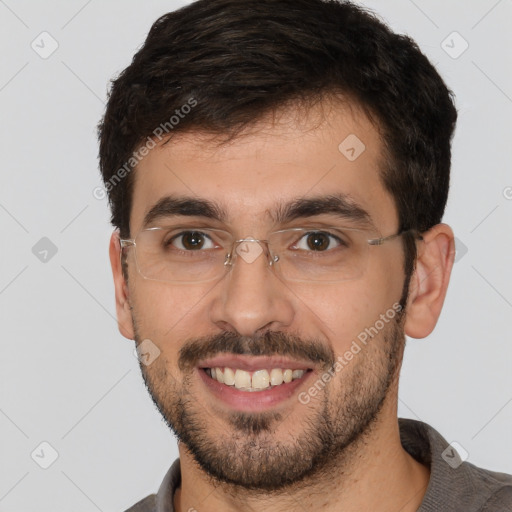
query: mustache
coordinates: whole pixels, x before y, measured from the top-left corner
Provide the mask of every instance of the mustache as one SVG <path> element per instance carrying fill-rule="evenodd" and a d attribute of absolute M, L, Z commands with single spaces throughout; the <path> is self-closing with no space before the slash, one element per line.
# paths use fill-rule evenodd
<path fill-rule="evenodd" d="M 241 336 L 235 332 L 224 332 L 219 334 L 191 340 L 186 342 L 179 351 L 178 366 L 182 371 L 188 371 L 196 367 L 200 360 L 212 357 L 221 353 L 230 353 L 238 355 L 259 356 L 283 356 L 313 362 L 316 367 L 320 362 L 325 369 L 332 367 L 335 363 L 334 351 L 317 340 L 305 341 L 298 336 L 277 331 L 268 331 L 258 337 Z"/>

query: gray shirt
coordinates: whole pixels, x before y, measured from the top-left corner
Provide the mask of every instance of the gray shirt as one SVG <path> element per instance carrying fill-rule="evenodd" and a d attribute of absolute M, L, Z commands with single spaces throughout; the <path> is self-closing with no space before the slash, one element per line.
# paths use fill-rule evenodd
<path fill-rule="evenodd" d="M 405 450 L 418 461 L 430 467 L 431 474 L 427 490 L 418 512 L 512 512 L 512 475 L 485 470 L 467 462 L 462 462 L 459 455 L 437 431 L 427 424 L 416 420 L 399 418 L 399 423 L 401 442 Z M 125 512 L 174 512 L 173 499 L 175 489 L 181 485 L 180 463 L 178 458 L 169 469 L 156 495 L 151 494 Z"/>

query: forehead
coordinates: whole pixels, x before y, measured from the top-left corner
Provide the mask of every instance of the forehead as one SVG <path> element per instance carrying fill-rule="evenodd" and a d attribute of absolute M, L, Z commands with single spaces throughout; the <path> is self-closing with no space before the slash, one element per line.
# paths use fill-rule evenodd
<path fill-rule="evenodd" d="M 283 111 L 277 118 L 263 120 L 247 129 L 234 139 L 226 143 L 219 138 L 199 131 L 176 134 L 167 144 L 160 143 L 141 160 L 135 169 L 132 206 L 130 219 L 131 233 L 135 234 L 145 226 L 145 222 L 165 203 L 169 208 L 172 198 L 182 200 L 181 207 L 172 211 L 187 211 L 187 216 L 210 217 L 218 226 L 252 231 L 278 227 L 292 208 L 306 205 L 298 216 L 315 215 L 315 200 L 330 197 L 341 208 L 348 207 L 361 216 L 366 213 L 380 231 L 397 229 L 397 215 L 393 200 L 382 184 L 380 174 L 384 166 L 383 145 L 377 129 L 359 109 L 338 104 L 327 108 L 323 105 L 311 109 L 305 118 L 292 110 Z"/>

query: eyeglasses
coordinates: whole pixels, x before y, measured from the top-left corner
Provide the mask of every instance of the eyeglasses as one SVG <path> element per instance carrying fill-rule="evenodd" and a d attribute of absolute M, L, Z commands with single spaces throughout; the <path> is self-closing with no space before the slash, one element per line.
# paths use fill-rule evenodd
<path fill-rule="evenodd" d="M 153 227 L 140 231 L 134 239 L 120 239 L 121 248 L 133 247 L 137 271 L 146 279 L 174 283 L 200 283 L 220 279 L 233 267 L 238 255 L 247 263 L 254 264 L 263 253 L 270 267 L 284 280 L 303 282 L 336 282 L 355 279 L 361 276 L 365 271 L 371 246 L 379 246 L 409 232 L 422 241 L 422 236 L 415 230 L 406 230 L 386 237 L 368 238 L 369 232 L 364 230 L 344 227 L 300 228 L 284 229 L 270 233 L 265 241 L 250 237 L 236 240 L 230 232 L 220 229 L 177 226 Z"/>

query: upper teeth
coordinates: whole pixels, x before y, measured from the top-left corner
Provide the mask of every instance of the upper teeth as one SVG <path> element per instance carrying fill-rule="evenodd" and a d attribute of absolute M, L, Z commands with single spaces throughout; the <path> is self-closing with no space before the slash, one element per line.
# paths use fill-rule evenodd
<path fill-rule="evenodd" d="M 205 370 L 211 377 L 221 383 L 235 387 L 240 390 L 251 391 L 261 390 L 284 383 L 288 383 L 303 376 L 306 370 L 297 370 L 274 368 L 269 371 L 266 369 L 257 370 L 251 373 L 240 369 L 234 369 L 227 367 L 222 368 L 216 367 Z"/>

